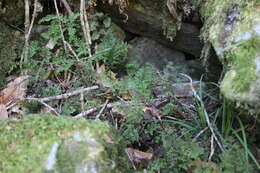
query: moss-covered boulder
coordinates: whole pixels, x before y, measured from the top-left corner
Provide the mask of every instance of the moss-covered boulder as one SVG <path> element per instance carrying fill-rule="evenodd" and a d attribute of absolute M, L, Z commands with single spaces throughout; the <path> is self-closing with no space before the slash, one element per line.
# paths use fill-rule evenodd
<path fill-rule="evenodd" d="M 216 52 L 226 69 L 224 78 L 221 84 L 221 90 L 225 97 L 241 105 L 252 113 L 256 114 L 260 114 L 260 1 L 258 0 L 200 0 L 199 5 L 201 14 L 204 18 L 204 25 L 202 33 L 204 39 L 212 44 Z"/>
<path fill-rule="evenodd" d="M 118 155 L 118 151 L 116 147 L 116 141 L 108 124 L 100 121 L 80 120 L 75 120 L 71 118 L 50 116 L 46 115 L 30 115 L 18 120 L 14 120 L 0 121 L 0 172 L 7 173 L 89 173 L 99 173 L 122 172 L 120 168 L 124 159 Z M 127 168 L 127 162 L 124 162 L 124 167 Z"/>

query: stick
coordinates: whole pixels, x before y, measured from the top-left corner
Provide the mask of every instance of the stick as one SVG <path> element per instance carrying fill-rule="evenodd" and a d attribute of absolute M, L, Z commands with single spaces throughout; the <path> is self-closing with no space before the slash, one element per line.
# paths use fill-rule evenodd
<path fill-rule="evenodd" d="M 109 100 L 108 98 L 100 111 L 96 117 L 96 119 L 100 119 L 99 118 L 105 109 L 109 101 Z"/>
<path fill-rule="evenodd" d="M 30 13 L 29 0 L 24 0 L 25 6 L 25 24 L 24 22 L 25 28 L 25 41 L 24 48 L 22 54 L 20 62 L 21 60 L 21 62 L 25 61 L 25 63 L 28 59 L 29 45 L 29 41 L 31 32 L 34 22 L 35 19 L 37 14 L 37 6 L 38 0 L 35 0 L 34 3 L 34 9 L 31 23 L 30 20 Z"/>
<path fill-rule="evenodd" d="M 85 6 L 86 4 L 85 5 L 85 0 L 81 0 L 80 7 L 80 19 L 83 31 L 84 36 L 86 43 L 86 45 L 88 49 L 89 53 L 89 57 L 91 57 L 92 56 L 91 49 L 90 47 L 92 43 L 91 40 L 89 25 L 86 12 Z"/>
<path fill-rule="evenodd" d="M 97 108 L 91 108 L 91 109 L 84 111 L 79 114 L 78 114 L 72 118 L 77 119 L 78 119 L 88 115 L 97 111 L 99 109 Z"/>
<path fill-rule="evenodd" d="M 206 120 L 208 127 L 209 127 L 213 137 L 216 141 L 222 152 L 224 151 L 224 149 L 220 142 L 219 141 L 216 135 L 215 134 L 214 130 L 210 122 L 208 114 L 206 110 L 204 108 L 203 110 Z M 181 72 L 181 76 L 182 75 L 187 78 L 188 78 L 190 82 L 190 86 L 193 93 L 196 99 L 201 103 L 203 102 L 200 97 L 199 97 L 192 84 L 192 80 L 191 77 L 187 76 L 189 75 L 183 74 Z"/>
<path fill-rule="evenodd" d="M 99 109 L 97 108 L 91 108 L 91 109 L 84 111 L 77 115 L 72 118 L 78 119 L 88 115 L 97 111 Z M 106 103 L 102 105 L 102 109 L 104 106 L 108 108 L 111 108 L 115 105 L 113 104 L 107 104 L 106 106 Z"/>
<path fill-rule="evenodd" d="M 58 7 L 57 4 L 57 0 L 54 0 L 54 3 L 57 17 L 58 17 L 59 26 L 60 30 L 63 43 L 65 52 L 66 52 L 66 43 L 65 38 L 63 32 L 61 19 L 59 13 Z"/>
<path fill-rule="evenodd" d="M 40 101 L 46 102 L 55 100 L 66 99 L 72 96 L 77 95 L 83 92 L 94 90 L 100 88 L 97 86 L 92 86 L 92 87 L 77 89 L 79 90 L 72 91 L 72 92 L 59 95 L 55 96 L 48 97 L 42 98 L 25 98 L 28 99 L 36 99 Z"/>
<path fill-rule="evenodd" d="M 52 107 L 41 100 L 36 98 L 26 98 L 26 100 L 31 100 L 40 102 L 42 104 L 55 113 L 55 115 L 59 116 L 59 113 L 53 108 Z"/>

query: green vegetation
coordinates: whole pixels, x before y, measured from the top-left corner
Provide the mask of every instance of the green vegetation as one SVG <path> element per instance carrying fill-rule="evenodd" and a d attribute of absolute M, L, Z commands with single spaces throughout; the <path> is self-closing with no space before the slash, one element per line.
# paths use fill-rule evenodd
<path fill-rule="evenodd" d="M 48 26 L 48 30 L 42 33 L 30 43 L 29 52 L 29 60 L 25 62 L 15 62 L 11 68 L 21 67 L 20 73 L 27 72 L 30 76 L 29 85 L 27 95 L 39 98 L 53 96 L 74 91 L 81 87 L 87 87 L 95 85 L 100 87 L 94 92 L 86 93 L 68 98 L 48 102 L 48 106 L 58 111 L 59 117 L 42 116 L 27 116 L 27 114 L 38 113 L 45 110 L 41 102 L 24 100 L 20 102 L 26 110 L 21 121 L 10 120 L 0 121 L 0 125 L 5 127 L 0 130 L 1 141 L 0 151 L 7 150 L 0 156 L 0 160 L 6 162 L 0 164 L 0 171 L 7 172 L 25 172 L 31 169 L 27 165 L 17 170 L 16 163 L 25 165 L 27 159 L 32 159 L 32 165 L 36 165 L 41 162 L 42 157 L 37 156 L 34 160 L 34 155 L 38 148 L 31 148 L 31 142 L 36 134 L 40 139 L 41 144 L 49 146 L 55 141 L 65 142 L 57 134 L 69 130 L 71 134 L 75 128 L 84 130 L 87 125 L 90 130 L 98 133 L 102 139 L 107 139 L 106 134 L 114 130 L 118 133 L 115 143 L 119 149 L 132 148 L 145 152 L 153 152 L 153 159 L 137 162 L 129 158 L 132 162 L 124 160 L 125 153 L 120 150 L 116 151 L 107 146 L 107 155 L 117 159 L 119 164 L 128 168 L 131 164 L 137 171 L 158 172 L 166 173 L 171 172 L 184 173 L 190 170 L 194 173 L 251 173 L 254 169 L 259 171 L 259 163 L 250 150 L 250 136 L 246 136 L 247 128 L 241 122 L 233 105 L 224 97 L 220 97 L 218 84 L 200 82 L 200 88 L 193 91 L 193 97 L 178 98 L 172 91 L 172 82 L 181 82 L 184 76 L 170 72 L 160 72 L 151 65 L 140 66 L 136 63 L 130 62 L 126 58 L 130 45 L 115 36 L 110 18 L 102 13 L 96 11 L 89 14 L 89 22 L 92 45 L 87 49 L 80 23 L 80 14 L 74 14 L 66 16 L 61 16 L 61 25 L 56 15 L 49 15 L 41 19 L 39 23 Z M 228 63 L 227 69 L 236 71 L 234 79 L 238 83 L 232 83 L 231 87 L 240 92 L 247 90 L 255 79 L 254 69 L 250 71 L 245 71 L 253 66 L 252 55 L 259 42 L 258 38 L 245 43 L 239 41 L 238 46 L 229 45 L 221 57 L 225 59 Z M 217 39 L 214 34 L 219 31 L 211 33 L 213 25 L 222 25 L 218 20 L 222 20 L 225 13 L 218 10 L 230 11 L 229 7 L 234 1 L 225 1 L 221 4 L 216 0 L 211 3 L 202 1 L 208 6 L 203 13 L 206 21 L 202 35 L 207 42 L 213 38 L 213 45 Z M 80 159 L 85 156 L 73 154 L 75 153 L 90 152 L 83 148 L 84 144 L 77 145 L 72 151 L 65 143 L 60 149 L 57 169 L 61 172 L 73 172 L 73 168 L 65 166 L 70 164 L 75 166 Z M 94 126 L 90 120 L 74 120 L 68 117 L 79 115 L 82 111 L 97 109 L 84 117 L 91 119 L 98 118 L 104 121 L 108 121 L 116 129 L 108 129 L 108 125 L 99 121 Z M 14 148 L 21 143 L 22 147 L 16 154 L 23 156 L 12 160 L 5 159 L 11 154 L 8 147 Z M 152 88 L 156 85 L 165 87 L 162 98 L 156 98 Z M 166 35 L 176 33 L 176 23 L 164 24 Z M 46 156 L 48 150 L 41 150 L 38 154 Z M 165 100 L 161 105 L 155 105 L 157 100 Z M 222 6 L 213 13 L 214 5 Z M 41 171 L 42 167 L 36 166 L 37 170 L 31 170 L 34 172 Z M 104 165 L 108 165 L 108 161 L 101 161 Z M 245 5 L 241 0 L 236 2 L 240 4 Z M 168 67 L 177 71 L 176 67 Z M 9 146 L 8 141 L 13 141 Z M 241 82 L 241 76 L 245 79 Z M 168 29 L 169 25 L 174 27 Z M 30 131 L 25 129 L 36 129 Z M 252 1 L 242 1 L 247 3 Z"/>

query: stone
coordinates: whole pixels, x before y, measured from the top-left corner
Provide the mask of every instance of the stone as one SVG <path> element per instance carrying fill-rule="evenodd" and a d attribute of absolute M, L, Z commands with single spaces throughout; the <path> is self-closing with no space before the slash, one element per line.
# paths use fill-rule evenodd
<path fill-rule="evenodd" d="M 185 73 L 197 79 L 199 79 L 203 72 L 202 67 L 199 60 L 186 60 L 184 53 L 164 46 L 162 44 L 158 43 L 155 41 L 148 38 L 142 37 L 138 37 L 136 38 L 130 42 L 131 47 L 128 52 L 128 59 L 131 61 L 135 61 L 140 65 L 144 65 L 148 63 L 152 65 L 158 69 L 158 70 L 167 72 L 169 75 L 176 76 L 174 77 L 179 76 L 180 73 Z"/>
<path fill-rule="evenodd" d="M 97 2 L 99 8 L 107 14 L 109 14 L 113 21 L 125 30 L 129 32 L 151 38 L 169 47 L 189 53 L 199 58 L 202 47 L 202 44 L 199 37 L 200 33 L 200 26 L 199 21 L 195 20 L 192 16 L 196 16 L 196 13 L 189 15 L 190 20 L 182 22 L 180 26 L 178 26 L 178 20 L 171 15 L 168 11 L 165 1 L 157 0 L 143 0 L 129 1 L 129 5 L 124 10 L 121 14 L 119 11 L 119 7 L 115 4 L 109 5 L 108 1 L 105 0 Z"/>
<path fill-rule="evenodd" d="M 57 117 L 49 115 L 28 115 L 19 120 L 4 120 L 0 121 L 0 135 L 1 139 L 0 144 L 0 172 L 9 173 L 27 173 L 31 172 L 36 173 L 96 173 L 123 172 L 122 169 L 126 170 L 128 163 L 125 158 L 118 156 L 118 151 L 117 144 L 114 133 L 107 123 L 99 121 L 83 120 L 85 119 L 77 120 L 67 117 Z M 121 163 L 123 163 L 123 168 Z"/>
<path fill-rule="evenodd" d="M 221 61 L 225 68 L 224 77 L 221 83 L 221 91 L 227 99 L 235 103 L 242 108 L 255 115 L 260 113 L 260 69 L 259 71 L 260 57 L 260 1 L 256 0 L 249 1 L 223 0 L 225 1 L 212 0 L 207 1 L 201 1 L 200 5 L 200 13 L 204 19 L 204 25 L 202 29 L 202 35 L 205 41 L 212 43 L 217 55 Z"/>

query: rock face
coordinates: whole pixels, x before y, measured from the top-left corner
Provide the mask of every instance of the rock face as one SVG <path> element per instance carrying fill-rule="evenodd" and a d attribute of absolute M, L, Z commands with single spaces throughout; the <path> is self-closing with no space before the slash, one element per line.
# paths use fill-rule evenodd
<path fill-rule="evenodd" d="M 187 18 L 183 17 L 183 21 L 180 21 L 179 17 L 184 16 L 184 14 L 177 14 L 180 16 L 173 16 L 169 11 L 166 1 L 158 0 L 128 0 L 129 3 L 120 15 L 120 8 L 117 4 L 109 3 L 114 1 L 102 0 L 104 1 L 98 1 L 98 7 L 104 11 L 105 13 L 109 14 L 113 21 L 123 28 L 127 31 L 144 36 L 151 38 L 169 47 L 189 53 L 199 58 L 202 47 L 199 36 L 200 33 L 199 28 L 199 20 L 196 16 L 196 14 L 191 12 Z"/>
<path fill-rule="evenodd" d="M 1 139 L 0 146 L 0 172 L 9 173 L 25 173 L 29 172 L 38 173 L 98 173 L 121 172 L 118 160 L 124 160 L 117 155 L 117 150 L 115 146 L 115 142 L 108 125 L 99 121 L 75 120 L 70 118 L 56 117 L 44 115 L 31 115 L 19 120 L 14 120 L 0 121 L 0 135 Z M 127 168 L 127 162 L 125 162 L 123 167 Z"/>
<path fill-rule="evenodd" d="M 260 1 L 256 0 L 249 1 L 225 0 L 221 1 L 217 0 L 201 0 L 199 4 L 201 8 L 200 12 L 205 21 L 202 34 L 205 40 L 211 42 L 218 56 L 226 70 L 224 78 L 221 84 L 221 90 L 225 97 L 241 105 L 252 113 L 256 114 L 260 114 Z"/>

